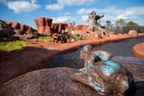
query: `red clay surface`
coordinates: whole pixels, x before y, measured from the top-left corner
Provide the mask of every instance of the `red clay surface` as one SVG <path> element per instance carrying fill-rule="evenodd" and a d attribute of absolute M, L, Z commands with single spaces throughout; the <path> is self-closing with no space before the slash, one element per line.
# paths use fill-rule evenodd
<path fill-rule="evenodd" d="M 51 42 L 49 43 L 42 42 L 40 41 L 36 42 L 37 44 L 28 43 L 28 48 L 26 51 L 20 52 L 11 53 L 1 52 L 0 50 L 0 85 L 9 80 L 13 78 L 28 72 L 31 71 L 44 68 L 44 65 L 46 65 L 50 59 L 51 59 L 56 56 L 72 49 L 75 49 L 79 47 L 83 46 L 87 44 L 95 45 L 102 44 L 108 42 L 112 42 L 121 40 L 131 38 L 136 38 L 142 36 L 144 36 L 144 34 L 136 37 L 133 37 L 127 34 L 122 35 L 118 35 L 110 34 L 110 36 L 109 37 L 105 37 L 102 39 L 98 39 L 94 37 L 90 36 L 86 38 L 88 39 L 83 40 L 79 40 L 75 42 L 71 43 L 67 43 L 61 44 L 60 42 L 58 43 Z"/>
<path fill-rule="evenodd" d="M 144 43 L 139 43 L 141 44 L 137 44 L 133 47 L 132 52 L 134 56 L 140 58 L 144 58 Z"/>

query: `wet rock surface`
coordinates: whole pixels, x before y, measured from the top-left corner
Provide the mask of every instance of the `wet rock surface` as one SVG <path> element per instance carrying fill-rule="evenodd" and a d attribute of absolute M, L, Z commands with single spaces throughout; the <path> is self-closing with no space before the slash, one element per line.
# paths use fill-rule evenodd
<path fill-rule="evenodd" d="M 61 68 L 57 67 L 59 68 L 44 69 L 33 71 L 20 76 L 9 81 L 2 85 L 1 84 L 0 91 L 0 95 L 3 96 L 44 96 L 99 96 L 94 90 L 87 86 L 78 82 L 72 81 L 70 75 L 78 71 L 78 69 L 62 67 Z M 144 70 L 143 72 L 144 66 L 144 59 L 140 59 L 132 57 L 116 56 L 115 56 L 111 59 L 114 61 L 115 61 L 126 64 L 127 67 L 129 71 L 133 74 L 134 78 L 137 88 L 136 92 L 134 96 L 142 96 L 144 93 Z M 114 96 L 118 96 L 116 93 Z"/>

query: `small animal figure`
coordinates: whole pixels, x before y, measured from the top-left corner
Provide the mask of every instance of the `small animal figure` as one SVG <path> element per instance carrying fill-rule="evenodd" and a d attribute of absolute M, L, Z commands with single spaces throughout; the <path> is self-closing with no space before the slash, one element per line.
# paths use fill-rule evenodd
<path fill-rule="evenodd" d="M 112 56 L 113 56 L 112 53 L 106 51 L 100 50 L 93 50 L 92 46 L 90 45 L 85 45 L 80 52 L 80 57 L 84 62 L 84 68 L 79 70 L 79 72 L 74 74 L 71 76 L 73 80 L 78 81 L 84 84 L 89 86 L 95 90 L 100 94 L 105 96 L 109 96 L 115 94 L 121 94 L 121 96 L 132 96 L 129 94 L 134 94 L 130 92 L 135 92 L 136 87 L 133 79 L 133 75 L 127 69 L 125 64 L 120 64 L 122 63 L 116 62 L 111 60 Z"/>

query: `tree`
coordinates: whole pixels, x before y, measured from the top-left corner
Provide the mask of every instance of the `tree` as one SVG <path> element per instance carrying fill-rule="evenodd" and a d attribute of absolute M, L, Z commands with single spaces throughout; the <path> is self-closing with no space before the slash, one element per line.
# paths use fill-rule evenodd
<path fill-rule="evenodd" d="M 106 21 L 107 26 L 110 26 L 111 24 L 111 22 L 110 21 Z"/>
<path fill-rule="evenodd" d="M 106 21 L 106 28 L 109 29 L 109 27 L 111 24 L 111 22 L 110 21 Z"/>
<path fill-rule="evenodd" d="M 132 21 L 129 21 L 127 24 L 127 26 L 138 26 L 138 24 Z"/>
<path fill-rule="evenodd" d="M 70 23 L 71 26 L 75 26 L 76 22 L 74 21 Z"/>
<path fill-rule="evenodd" d="M 76 23 L 75 21 L 74 21 L 70 23 L 70 27 L 71 26 L 73 31 L 74 31 L 74 27 Z"/>
<path fill-rule="evenodd" d="M 126 24 L 124 19 L 118 19 L 120 20 L 116 21 L 116 25 L 119 26 L 125 26 L 125 24 Z"/>

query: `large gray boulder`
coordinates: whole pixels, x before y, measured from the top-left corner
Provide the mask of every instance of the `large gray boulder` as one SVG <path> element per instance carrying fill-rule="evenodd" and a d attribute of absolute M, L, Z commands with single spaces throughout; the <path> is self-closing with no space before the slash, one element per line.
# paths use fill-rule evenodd
<path fill-rule="evenodd" d="M 78 71 L 78 69 L 69 68 L 63 67 L 58 67 L 60 68 L 43 69 L 30 72 L 13 79 L 0 86 L 0 96 L 99 96 L 99 94 L 89 87 L 85 85 L 78 82 L 72 80 L 70 76 L 72 74 Z M 133 74 L 134 78 L 137 88 L 136 92 L 134 96 L 143 96 L 144 92 L 144 70 L 143 72 L 144 66 L 144 59 L 140 59 L 132 57 L 128 57 L 114 56 L 112 59 L 112 60 L 120 62 L 126 65 L 130 72 Z M 119 95 L 114 95 L 117 96 Z"/>

